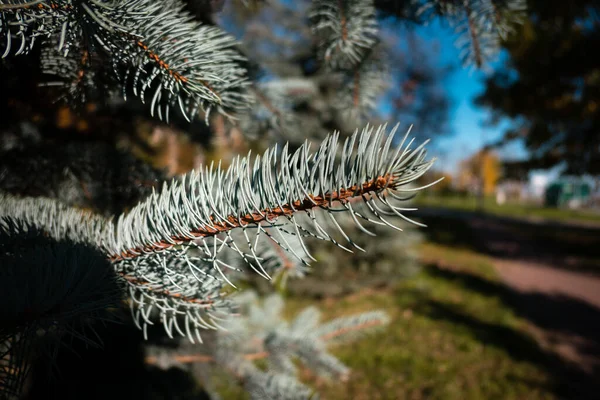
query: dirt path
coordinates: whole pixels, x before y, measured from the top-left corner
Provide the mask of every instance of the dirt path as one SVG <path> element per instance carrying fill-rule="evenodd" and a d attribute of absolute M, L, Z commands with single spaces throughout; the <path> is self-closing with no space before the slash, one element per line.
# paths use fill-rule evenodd
<path fill-rule="evenodd" d="M 489 256 L 511 294 L 511 304 L 517 313 L 529 321 L 531 333 L 536 337 L 542 347 L 557 354 L 583 371 L 595 381 L 600 382 L 600 228 L 533 222 L 466 212 L 436 209 L 421 209 L 419 212 L 432 229 L 446 229 L 449 234 L 438 237 L 439 241 L 449 245 L 471 247 L 471 249 Z"/>
<path fill-rule="evenodd" d="M 566 296 L 586 302 L 595 307 L 600 308 L 600 278 L 593 275 L 582 273 L 560 270 L 544 264 L 528 262 L 522 262 L 509 260 L 495 259 L 494 264 L 503 281 L 518 291 L 525 292 L 537 292 L 561 296 Z"/>
<path fill-rule="evenodd" d="M 580 333 L 578 325 L 587 324 L 589 318 L 598 318 L 592 310 L 584 311 L 581 305 L 574 302 L 572 306 L 548 308 L 542 304 L 521 304 L 525 309 L 525 313 L 532 321 L 530 331 L 545 349 L 555 352 L 566 360 L 577 365 L 588 374 L 597 375 L 600 370 L 600 336 L 593 337 L 593 328 L 597 329 L 598 321 L 589 320 L 592 330 L 589 335 Z M 536 297 L 536 295 L 567 299 L 576 299 L 584 303 L 588 303 L 590 308 L 600 309 L 600 278 L 572 272 L 558 270 L 542 264 L 501 260 L 496 259 L 493 263 L 504 282 L 516 291 L 526 296 Z M 562 323 L 554 320 L 553 326 L 558 323 L 562 326 L 545 327 L 537 321 L 551 319 L 563 319 Z M 600 335 L 600 330 L 596 330 L 597 335 Z"/>

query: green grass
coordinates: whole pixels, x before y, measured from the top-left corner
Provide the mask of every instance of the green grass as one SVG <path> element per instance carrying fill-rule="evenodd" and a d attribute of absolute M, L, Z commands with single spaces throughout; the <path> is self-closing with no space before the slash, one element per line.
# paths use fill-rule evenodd
<path fill-rule="evenodd" d="M 457 251 L 440 245 L 427 244 L 421 249 L 427 260 L 444 259 L 444 269 L 430 266 L 417 276 L 386 290 L 371 291 L 335 301 L 325 300 L 317 304 L 327 318 L 375 309 L 385 309 L 392 316 L 392 323 L 384 330 L 354 344 L 334 349 L 333 353 L 353 369 L 354 374 L 348 383 L 330 383 L 310 377 L 306 380 L 318 389 L 324 399 L 534 399 L 553 398 L 551 375 L 544 369 L 548 361 L 535 342 L 525 333 L 525 325 L 492 289 L 490 294 L 473 286 L 472 281 L 493 287 L 499 284 L 492 266 L 486 257 L 464 250 Z M 307 299 L 288 299 L 288 310 L 293 312 L 313 303 Z"/>
<path fill-rule="evenodd" d="M 575 210 L 544 207 L 530 204 L 510 203 L 506 203 L 503 205 L 498 205 L 494 198 L 488 197 L 484 201 L 484 210 L 489 213 L 504 216 L 508 216 L 517 218 L 522 217 L 532 219 L 537 219 L 561 222 L 581 222 L 592 223 L 600 225 L 600 213 L 588 210 Z M 478 199 L 474 197 L 448 196 L 430 196 L 418 196 L 415 200 L 415 205 L 422 206 L 440 207 L 470 211 L 474 211 L 478 209 Z"/>
<path fill-rule="evenodd" d="M 488 257 L 470 250 L 426 242 L 420 246 L 424 268 L 419 274 L 385 289 L 368 289 L 346 297 L 320 300 L 289 296 L 286 303 L 286 313 L 291 317 L 308 305 L 317 306 L 323 313 L 323 320 L 375 309 L 384 309 L 391 315 L 391 322 L 389 326 L 354 343 L 333 348 L 332 353 L 353 370 L 349 382 L 331 382 L 315 376 L 305 369 L 301 369 L 301 379 L 319 393 L 322 399 L 338 400 L 355 399 L 442 399 L 446 400 L 473 399 L 559 399 L 569 392 L 568 381 L 576 381 L 561 361 L 543 351 L 528 333 L 528 323 L 517 314 L 511 291 L 501 283 Z M 248 399 L 247 394 L 223 377 L 216 385 L 226 399 Z"/>

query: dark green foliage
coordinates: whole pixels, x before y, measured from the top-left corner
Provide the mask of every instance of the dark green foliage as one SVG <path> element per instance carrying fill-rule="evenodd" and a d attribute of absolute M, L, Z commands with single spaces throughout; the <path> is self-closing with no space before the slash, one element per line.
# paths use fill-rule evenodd
<path fill-rule="evenodd" d="M 94 332 L 94 325 L 111 318 L 110 309 L 119 306 L 124 292 L 111 265 L 103 254 L 91 247 L 66 241 L 56 241 L 46 236 L 43 232 L 10 219 L 4 219 L 0 224 L 0 302 L 0 367 L 0 394 L 18 394 L 25 382 L 30 363 L 35 358 L 55 353 L 61 343 L 65 344 L 74 340 L 82 340 L 87 344 L 99 344 Z"/>
<path fill-rule="evenodd" d="M 525 171 L 534 168 L 548 168 L 564 162 L 568 173 L 578 174 L 587 172 L 596 174 L 600 172 L 600 93 L 600 54 L 594 50 L 600 48 L 600 4 L 596 1 L 552 1 L 530 0 L 529 5 L 531 13 L 524 27 L 502 44 L 511 57 L 487 81 L 486 91 L 478 98 L 478 104 L 491 108 L 495 122 L 506 116 L 517 124 L 505 133 L 503 142 L 523 137 L 532 158 L 521 166 Z"/>
<path fill-rule="evenodd" d="M 73 344 L 72 351 L 61 351 L 54 361 L 58 372 L 49 377 L 47 372 L 50 360 L 46 359 L 37 360 L 32 369 L 32 384 L 26 396 L 27 400 L 41 400 L 51 398 L 58 398 L 65 400 L 91 399 L 96 400 L 114 399 L 143 400 L 209 400 L 208 396 L 199 387 L 191 375 L 180 369 L 174 368 L 164 371 L 146 364 L 144 347 L 147 343 L 130 321 L 128 310 L 123 310 L 122 323 L 102 325 L 96 331 L 103 340 L 103 347 L 91 347 L 79 342 Z"/>

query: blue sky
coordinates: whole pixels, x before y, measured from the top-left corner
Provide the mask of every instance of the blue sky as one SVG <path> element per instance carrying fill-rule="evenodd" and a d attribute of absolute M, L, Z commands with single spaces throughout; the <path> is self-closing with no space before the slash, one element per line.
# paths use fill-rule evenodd
<path fill-rule="evenodd" d="M 438 167 L 449 172 L 455 172 L 460 161 L 480 149 L 484 144 L 495 141 L 501 137 L 504 130 L 510 125 L 510 121 L 503 121 L 500 125 L 492 127 L 483 124 L 488 118 L 488 111 L 475 107 L 473 103 L 478 94 L 483 92 L 486 73 L 487 72 L 463 67 L 460 63 L 458 51 L 454 45 L 456 38 L 452 30 L 436 20 L 428 26 L 416 28 L 420 37 L 425 39 L 438 41 L 441 49 L 440 58 L 440 63 L 456 65 L 455 69 L 443 84 L 451 101 L 450 121 L 454 136 L 436 139 L 440 148 Z M 501 156 L 505 158 L 522 158 L 526 154 L 522 144 L 516 143 L 502 150 Z M 502 61 L 497 60 L 491 64 L 491 68 Z"/>

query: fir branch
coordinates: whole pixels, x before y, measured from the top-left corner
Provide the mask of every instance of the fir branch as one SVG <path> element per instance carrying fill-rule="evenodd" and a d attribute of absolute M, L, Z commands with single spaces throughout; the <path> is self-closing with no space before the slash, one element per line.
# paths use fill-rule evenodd
<path fill-rule="evenodd" d="M 466 66 L 473 65 L 480 68 L 499 52 L 499 38 L 506 39 L 507 35 L 514 31 L 514 26 L 523 22 L 526 9 L 526 0 L 443 0 L 423 1 L 417 0 L 418 8 L 417 14 L 425 20 L 430 20 L 439 15 L 447 17 L 459 36 L 455 44 L 459 50 L 461 59 Z"/>
<path fill-rule="evenodd" d="M 152 2 L 147 0 L 101 1 L 88 0 L 84 1 L 65 0 L 61 2 L 43 1 L 33 6 L 21 5 L 0 10 L 0 41 L 5 41 L 3 58 L 10 54 L 14 39 L 19 43 L 16 54 L 25 53 L 31 49 L 36 37 L 51 38 L 57 45 L 57 51 L 67 57 L 70 51 L 90 53 L 102 48 L 123 87 L 124 96 L 130 90 L 145 102 L 147 90 L 153 92 L 150 107 L 151 114 L 167 120 L 173 107 L 179 110 L 186 119 L 193 120 L 200 109 L 204 110 L 206 119 L 213 108 L 225 114 L 247 108 L 251 100 L 245 90 L 248 85 L 247 70 L 244 65 L 247 61 L 236 48 L 235 39 L 218 28 L 199 23 L 184 9 L 185 5 L 181 1 Z M 65 65 L 57 69 L 58 61 L 52 61 L 50 71 L 64 75 Z M 71 65 L 66 75 L 77 75 L 81 69 Z M 105 63 L 101 62 L 93 67 L 102 69 Z M 93 78 L 98 83 L 103 79 Z"/>
<path fill-rule="evenodd" d="M 265 240 L 289 253 L 304 266 L 311 257 L 301 238 L 307 236 L 328 240 L 347 249 L 324 230 L 310 210 L 328 208 L 330 219 L 335 220 L 332 208 L 337 204 L 350 214 L 360 227 L 359 219 L 377 224 L 390 225 L 382 214 L 401 215 L 402 208 L 391 205 L 384 195 L 403 191 L 402 186 L 421 176 L 432 164 L 424 159 L 423 145 L 412 151 L 403 145 L 406 138 L 395 151 L 391 150 L 396 126 L 384 143 L 385 126 L 376 130 L 368 128 L 345 141 L 342 158 L 336 163 L 337 134 L 329 136 L 315 153 L 309 154 L 307 143 L 290 156 L 285 147 L 280 161 L 276 162 L 275 149 L 269 150 L 252 165 L 248 159 L 237 159 L 227 171 L 211 168 L 193 172 L 164 186 L 160 193 L 155 193 L 118 220 L 114 230 L 116 235 L 105 238 L 107 253 L 120 274 L 131 277 L 129 281 L 135 320 L 145 330 L 146 323 L 152 323 L 148 313 L 155 307 L 170 336 L 173 328 L 191 338 L 193 331 L 199 339 L 198 328 L 218 328 L 220 316 L 231 313 L 232 307 L 222 297 L 223 281 L 233 285 L 229 271 L 241 271 L 239 263 L 246 264 L 257 273 L 267 279 L 282 269 L 281 261 L 274 261 L 273 245 L 263 245 Z M 368 217 L 353 208 L 349 200 L 361 196 L 375 216 Z M 185 324 L 179 328 L 177 316 L 185 316 Z M 303 212 L 309 217 L 302 222 L 296 215 Z M 296 267 L 295 271 L 303 273 L 305 267 Z"/>
<path fill-rule="evenodd" d="M 253 106 L 248 112 L 239 115 L 239 126 L 245 136 L 253 138 L 265 136 L 270 130 L 285 138 L 301 142 L 305 140 L 306 122 L 294 114 L 294 107 L 305 102 L 311 101 L 317 96 L 318 88 L 314 81 L 304 78 L 281 78 L 255 85 L 252 90 L 255 100 Z"/>
<path fill-rule="evenodd" d="M 115 0 L 97 1 L 92 0 L 84 1 L 65 0 L 59 1 L 45 0 L 32 4 L 26 2 L 20 3 L 18 7 L 9 7 L 4 10 L 0 9 L 2 26 L 0 26 L 0 38 L 4 35 L 6 43 L 3 58 L 11 52 L 12 36 L 18 37 L 21 43 L 15 55 L 26 53 L 32 48 L 36 38 L 40 37 L 45 38 L 55 37 L 58 44 L 57 51 L 64 51 L 66 55 L 70 47 L 90 46 L 97 40 L 102 43 L 101 38 L 123 30 L 115 21 L 119 14 L 114 14 L 114 6 L 119 3 Z"/>
<path fill-rule="evenodd" d="M 427 23 L 435 18 L 440 16 L 453 17 L 460 13 L 463 0 L 413 0 L 414 5 L 416 8 L 416 15 L 422 20 Z"/>
<path fill-rule="evenodd" d="M 480 68 L 499 52 L 499 42 L 497 33 L 488 29 L 487 23 L 482 13 L 482 4 L 485 2 L 479 2 L 471 0 L 463 0 L 462 10 L 456 13 L 455 19 L 451 20 L 455 24 L 458 37 L 455 44 L 459 51 L 459 55 L 465 66 L 473 66 Z"/>
<path fill-rule="evenodd" d="M 90 53 L 85 49 L 76 49 L 67 55 L 62 54 L 57 50 L 58 44 L 54 42 L 50 42 L 43 47 L 40 58 L 41 69 L 42 73 L 55 76 L 58 80 L 42 84 L 41 86 L 53 86 L 61 89 L 62 93 L 58 100 L 64 100 L 68 103 L 77 106 L 84 104 L 90 99 L 92 92 L 96 90 L 97 80 L 96 72 L 91 69 Z"/>
<path fill-rule="evenodd" d="M 56 240 L 67 240 L 96 247 L 104 251 L 104 245 L 103 238 L 113 234 L 114 226 L 111 221 L 101 216 L 85 211 L 69 207 L 56 200 L 45 198 L 33 198 L 29 197 L 23 198 L 0 193 L 0 218 L 5 217 L 20 221 L 44 231 L 46 235 Z M 6 222 L 0 219 L 0 227 L 7 227 Z"/>
<path fill-rule="evenodd" d="M 312 24 L 313 33 L 319 40 L 319 46 L 322 52 L 322 57 L 328 67 L 334 70 L 346 70 L 351 69 L 363 59 L 364 55 L 376 42 L 376 37 L 378 30 L 373 0 L 339 0 L 335 1 L 321 0 L 314 0 L 309 14 Z"/>
<path fill-rule="evenodd" d="M 351 197 L 362 197 L 370 204 L 382 192 L 403 191 L 402 186 L 418 178 L 430 167 L 432 162 L 425 161 L 424 144 L 413 150 L 403 147 L 407 137 L 394 152 L 391 148 L 397 125 L 383 144 L 385 125 L 375 130 L 371 127 L 365 128 L 361 134 L 357 132 L 344 142 L 342 159 L 335 164 L 338 137 L 335 133 L 327 138 L 315 153 L 310 155 L 308 142 L 290 156 L 284 147 L 279 163 L 274 149 L 268 150 L 252 164 L 248 158 L 237 159 L 227 171 L 215 170 L 212 165 L 200 171 L 195 171 L 165 185 L 160 193 L 155 193 L 118 221 L 115 240 L 109 245 L 112 261 L 132 259 L 149 252 L 159 252 L 203 238 L 215 237 L 236 229 L 257 228 L 258 235 L 265 233 L 263 226 L 280 229 L 275 219 L 283 217 L 294 223 L 294 214 L 322 207 L 331 208 L 334 202 L 344 206 Z M 203 204 L 198 203 L 198 196 L 206 196 Z M 279 171 L 275 172 L 270 168 L 278 163 Z M 378 199 L 386 207 L 386 200 Z M 393 209 L 381 213 L 395 213 Z"/>
<path fill-rule="evenodd" d="M 120 71 L 120 78 L 125 86 L 131 85 L 134 95 L 146 101 L 146 90 L 153 90 L 150 108 L 152 115 L 157 114 L 159 118 L 168 120 L 171 107 L 177 107 L 186 119 L 190 120 L 195 117 L 199 109 L 205 110 L 206 120 L 213 107 L 223 113 L 238 111 L 247 107 L 250 102 L 246 89 L 249 85 L 246 68 L 242 65 L 247 61 L 235 47 L 236 43 L 234 38 L 216 27 L 201 24 L 185 11 L 182 2 L 151 2 L 147 0 L 127 0 L 118 9 L 123 18 L 120 22 L 128 31 L 123 42 L 124 48 L 111 48 L 115 70 Z M 140 9 L 144 10 L 143 14 L 138 13 Z"/>
<path fill-rule="evenodd" d="M 312 390 L 298 381 L 286 375 L 278 374 L 272 374 L 266 373 L 256 368 L 244 377 L 244 387 L 249 394 L 252 400 L 268 400 L 272 399 L 293 400 L 304 400 L 311 399 L 318 400 L 318 396 L 314 396 Z"/>
<path fill-rule="evenodd" d="M 474 14 L 468 2 L 469 1 L 465 1 L 465 10 L 467 21 L 468 32 L 470 37 L 470 41 L 472 45 L 472 56 L 475 63 L 478 68 L 482 67 L 483 61 L 482 46 L 480 42 L 478 27 L 477 27 Z"/>
<path fill-rule="evenodd" d="M 481 11 L 480 15 L 487 30 L 492 31 L 496 31 L 501 38 L 505 40 L 507 36 L 515 31 L 515 26 L 522 24 L 525 19 L 527 7 L 526 0 L 488 0 L 481 2 Z"/>
<path fill-rule="evenodd" d="M 168 358 L 170 359 L 178 364 L 203 363 L 215 363 L 217 360 L 213 356 L 205 354 L 199 353 L 197 354 L 189 354 L 175 355 Z M 243 358 L 246 360 L 251 361 L 259 360 L 267 358 L 270 353 L 263 351 L 255 353 L 244 354 Z M 152 365 L 159 364 L 163 366 L 167 365 L 164 360 L 161 359 L 160 356 L 150 355 L 145 358 L 145 363 Z"/>
<path fill-rule="evenodd" d="M 220 322 L 227 316 L 234 315 L 234 308 L 231 302 L 223 296 L 223 281 L 214 278 L 208 274 L 211 264 L 205 263 L 198 259 L 178 257 L 176 254 L 166 260 L 156 255 L 149 255 L 133 264 L 126 262 L 114 264 L 118 274 L 127 281 L 130 304 L 134 321 L 147 338 L 147 326 L 154 324 L 157 320 L 162 323 L 168 336 L 172 338 L 174 333 L 187 337 L 191 343 L 202 342 L 200 330 L 221 328 Z M 184 275 L 181 271 L 188 272 Z M 193 275 L 189 276 L 190 270 Z"/>
<path fill-rule="evenodd" d="M 309 258 L 304 249 L 300 239 L 296 235 L 292 235 L 282 232 L 272 231 L 269 237 L 259 249 L 259 256 L 261 259 L 261 263 L 266 273 L 272 277 L 275 281 L 279 281 L 282 288 L 285 287 L 288 277 L 299 278 L 303 277 L 310 271 L 308 267 Z M 293 256 L 295 254 L 299 255 L 300 259 Z M 284 234 L 284 237 L 277 237 Z M 286 245 L 289 245 L 289 249 Z"/>
<path fill-rule="evenodd" d="M 360 337 L 369 328 L 374 328 L 383 326 L 389 323 L 389 317 L 382 311 L 372 311 L 365 313 L 348 317 L 344 317 L 338 318 L 324 325 L 318 327 L 313 334 L 317 336 L 322 340 L 334 344 L 338 344 L 354 340 Z"/>
<path fill-rule="evenodd" d="M 385 65 L 384 61 L 385 57 L 378 49 L 371 49 L 363 61 L 357 65 L 354 70 L 349 72 L 344 83 L 343 89 L 339 91 L 339 95 L 337 97 L 336 106 L 341 112 L 343 117 L 358 123 L 368 119 L 377 105 L 377 101 L 388 86 L 390 79 L 389 72 Z"/>
<path fill-rule="evenodd" d="M 290 322 L 283 320 L 281 311 L 283 301 L 280 295 L 270 295 L 260 303 L 252 291 L 245 294 L 236 298 L 242 309 L 240 317 L 226 323 L 227 330 L 214 332 L 214 341 L 204 349 L 204 353 L 194 353 L 195 348 L 183 343 L 180 348 L 172 351 L 157 347 L 151 347 L 145 359 L 146 363 L 159 366 L 165 369 L 175 366 L 183 368 L 190 364 L 204 364 L 201 370 L 205 373 L 211 368 L 222 368 L 247 388 L 248 380 L 252 381 L 257 392 L 273 391 L 271 380 L 286 379 L 287 384 L 278 391 L 276 398 L 284 398 L 296 394 L 297 372 L 293 360 L 300 359 L 305 366 L 315 372 L 340 379 L 349 377 L 349 369 L 326 351 L 328 346 L 357 339 L 375 328 L 385 326 L 389 320 L 385 313 L 377 311 L 338 318 L 319 326 L 320 313 L 313 307 L 305 308 Z M 253 363 L 258 360 L 266 360 L 269 368 L 256 377 L 257 368 Z M 298 398 L 307 398 L 303 395 Z"/>
<path fill-rule="evenodd" d="M 231 303 L 222 296 L 223 282 L 209 275 L 212 264 L 184 253 L 184 257 L 175 252 L 171 257 L 155 254 L 149 254 L 137 260 L 132 266 L 130 262 L 123 262 L 112 265 L 116 272 L 126 283 L 134 320 L 147 338 L 147 324 L 154 325 L 150 314 L 156 310 L 158 320 L 163 324 L 170 337 L 174 329 L 180 335 L 188 337 L 192 343 L 196 340 L 201 341 L 199 329 L 217 329 L 225 314 L 233 314 Z M 115 233 L 115 227 L 112 221 L 91 213 L 68 207 L 55 200 L 42 198 L 20 198 L 0 193 L 0 216 L 25 223 L 43 231 L 47 236 L 55 240 L 66 240 L 96 247 L 106 255 L 107 250 L 104 245 Z M 9 229 L 8 220 L 0 220 L 0 228 Z M 171 272 L 185 270 L 185 275 Z"/>
<path fill-rule="evenodd" d="M 10 3 L 6 4 L 4 0 L 0 0 L 0 43 L 3 42 L 4 48 L 0 48 L 0 58 L 6 58 L 13 50 L 16 47 L 15 55 L 26 54 L 33 48 L 36 38 L 40 36 L 48 36 L 50 33 L 47 27 L 43 24 L 37 23 L 37 21 L 27 15 L 25 11 L 28 3 Z"/>

